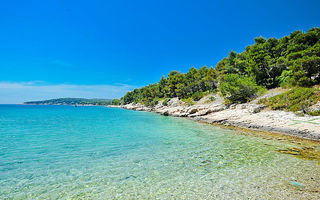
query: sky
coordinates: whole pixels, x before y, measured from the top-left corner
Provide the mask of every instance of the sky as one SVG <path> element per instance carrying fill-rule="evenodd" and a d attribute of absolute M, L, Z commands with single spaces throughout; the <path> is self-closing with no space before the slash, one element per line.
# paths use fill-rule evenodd
<path fill-rule="evenodd" d="M 50 1 L 34 0 L 23 1 L 13 0 L 3 0 L 0 7 L 0 103 L 21 103 L 25 101 L 64 97 L 105 98 L 118 98 L 134 88 L 157 82 L 163 76 L 174 70 L 186 73 L 191 66 L 200 67 L 204 65 L 215 66 L 231 50 L 242 52 L 247 46 L 254 43 L 254 38 L 259 36 L 280 38 L 296 30 L 306 31 L 313 27 L 320 27 L 320 0 L 279 0 L 259 1 L 244 0 L 240 1 L 188 0 L 177 1 L 173 0 L 145 0 L 141 1 L 105 0 L 75 1 L 61 0 Z"/>

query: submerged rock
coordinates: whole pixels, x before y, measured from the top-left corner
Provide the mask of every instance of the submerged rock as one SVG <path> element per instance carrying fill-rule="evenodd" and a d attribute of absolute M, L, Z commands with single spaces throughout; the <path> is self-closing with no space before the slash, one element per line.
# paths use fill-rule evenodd
<path fill-rule="evenodd" d="M 166 111 L 162 113 L 164 116 L 168 116 L 170 114 L 168 113 L 170 112 Z"/>
<path fill-rule="evenodd" d="M 300 188 L 303 188 L 305 186 L 303 184 L 296 181 L 290 181 L 290 183 L 289 181 L 290 185 Z"/>
<path fill-rule="evenodd" d="M 320 151 L 311 147 L 308 147 L 298 148 L 291 147 L 286 149 L 280 150 L 277 151 L 281 153 L 293 155 L 297 157 L 309 160 L 317 160 L 319 163 L 320 165 Z"/>

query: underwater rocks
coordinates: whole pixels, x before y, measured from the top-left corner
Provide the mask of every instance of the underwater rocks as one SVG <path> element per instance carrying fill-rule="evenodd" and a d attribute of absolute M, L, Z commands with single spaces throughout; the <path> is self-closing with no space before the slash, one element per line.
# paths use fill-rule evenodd
<path fill-rule="evenodd" d="M 319 163 L 320 165 L 320 150 L 311 147 L 307 147 L 299 148 L 290 147 L 286 149 L 282 149 L 278 150 L 277 151 L 284 154 L 288 154 L 293 155 L 300 158 L 310 160 L 317 160 Z"/>

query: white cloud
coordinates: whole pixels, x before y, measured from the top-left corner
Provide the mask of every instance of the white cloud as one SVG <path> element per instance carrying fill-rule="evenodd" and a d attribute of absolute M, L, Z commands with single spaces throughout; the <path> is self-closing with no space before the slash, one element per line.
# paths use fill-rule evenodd
<path fill-rule="evenodd" d="M 0 82 L 0 104 L 11 104 L 22 103 L 26 101 L 40 100 L 56 98 L 67 97 L 95 98 L 118 98 L 122 96 L 127 92 L 135 88 L 135 86 L 127 85 L 123 84 L 113 85 L 83 85 L 61 84 L 45 84 L 38 81 L 32 82 Z"/>

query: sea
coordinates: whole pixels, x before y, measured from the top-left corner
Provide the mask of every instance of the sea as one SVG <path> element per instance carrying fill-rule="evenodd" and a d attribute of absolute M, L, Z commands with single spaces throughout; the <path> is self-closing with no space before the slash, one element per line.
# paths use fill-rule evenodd
<path fill-rule="evenodd" d="M 188 119 L 165 116 L 153 113 L 94 106 L 17 105 L 0 105 L 0 199 L 165 199 L 320 199 L 320 160 L 283 153 L 288 149 L 309 149 L 320 151 L 319 144 L 282 136 L 221 127 L 197 122 Z"/>

